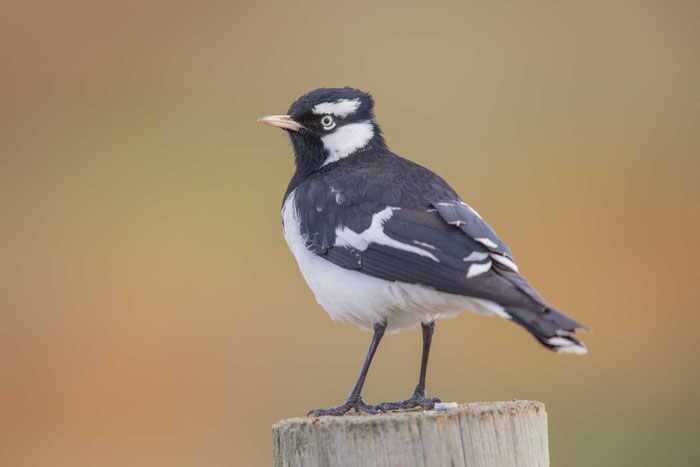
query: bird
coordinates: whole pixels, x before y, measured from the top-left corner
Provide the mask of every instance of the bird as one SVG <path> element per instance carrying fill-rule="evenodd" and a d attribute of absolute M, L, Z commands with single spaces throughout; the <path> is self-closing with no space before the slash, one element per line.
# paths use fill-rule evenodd
<path fill-rule="evenodd" d="M 426 371 L 436 319 L 453 317 L 466 310 L 489 316 L 495 315 L 520 325 L 545 347 L 558 353 L 586 354 L 586 345 L 573 335 L 578 329 L 587 330 L 585 326 L 548 304 L 521 274 L 510 249 L 472 207 L 467 204 L 445 180 L 425 167 L 397 155 L 390 150 L 374 115 L 374 99 L 370 94 L 350 87 L 317 89 L 300 96 L 285 114 L 260 117 L 259 122 L 283 129 L 290 137 L 295 159 L 295 170 L 284 195 L 281 212 L 283 235 L 306 282 L 320 305 L 334 320 L 349 323 L 374 333 L 358 378 L 345 402 L 337 406 L 309 411 L 309 416 L 342 415 L 352 410 L 368 414 L 416 408 L 431 410 L 441 402 L 440 398 L 426 396 Z M 372 360 L 384 334 L 420 326 L 422 330 L 423 346 L 418 382 L 408 399 L 370 405 L 363 400 L 362 391 Z"/>

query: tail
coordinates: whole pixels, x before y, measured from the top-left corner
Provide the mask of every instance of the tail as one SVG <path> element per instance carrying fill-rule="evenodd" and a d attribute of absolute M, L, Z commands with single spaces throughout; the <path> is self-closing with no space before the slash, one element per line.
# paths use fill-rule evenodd
<path fill-rule="evenodd" d="M 537 310 L 518 308 L 507 308 L 506 311 L 510 316 L 512 320 L 526 329 L 543 345 L 549 349 L 559 353 L 586 354 L 587 349 L 584 343 L 579 340 L 573 335 L 576 329 L 587 329 L 586 327 L 556 309 L 548 307 Z"/>
<path fill-rule="evenodd" d="M 504 310 L 510 319 L 526 329 L 544 346 L 558 353 L 587 354 L 587 349 L 585 344 L 572 335 L 578 329 L 588 330 L 587 327 L 549 305 L 519 272 L 506 267 L 499 263 L 494 263 L 494 271 L 505 280 L 516 290 L 528 298 L 518 304 L 511 302 L 510 306 L 504 306 Z"/>

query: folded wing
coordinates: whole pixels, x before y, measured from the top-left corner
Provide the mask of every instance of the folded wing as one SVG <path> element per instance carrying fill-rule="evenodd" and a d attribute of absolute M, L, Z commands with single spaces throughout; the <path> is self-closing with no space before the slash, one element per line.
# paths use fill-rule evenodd
<path fill-rule="evenodd" d="M 535 290 L 519 272 L 510 249 L 475 211 L 459 199 L 435 201 L 424 208 L 413 208 L 386 206 L 379 203 L 365 203 L 358 205 L 344 205 L 335 203 L 331 210 L 324 206 L 302 218 L 302 231 L 307 239 L 309 249 L 336 265 L 382 279 L 423 285 L 441 291 L 491 301 L 503 307 L 508 317 L 527 329 L 546 347 L 561 352 L 584 353 L 586 347 L 571 335 L 576 329 L 584 326 L 550 306 Z"/>

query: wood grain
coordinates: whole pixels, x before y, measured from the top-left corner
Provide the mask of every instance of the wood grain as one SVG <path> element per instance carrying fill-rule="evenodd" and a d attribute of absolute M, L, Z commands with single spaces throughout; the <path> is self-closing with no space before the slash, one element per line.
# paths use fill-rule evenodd
<path fill-rule="evenodd" d="M 511 401 L 507 402 L 474 402 L 443 411 L 413 411 L 374 415 L 346 415 L 342 417 L 296 418 L 281 421 L 273 426 L 274 462 L 276 466 L 302 466 L 306 467 L 337 466 L 369 466 L 373 467 L 400 466 L 549 466 L 547 415 L 543 404 L 535 401 Z"/>

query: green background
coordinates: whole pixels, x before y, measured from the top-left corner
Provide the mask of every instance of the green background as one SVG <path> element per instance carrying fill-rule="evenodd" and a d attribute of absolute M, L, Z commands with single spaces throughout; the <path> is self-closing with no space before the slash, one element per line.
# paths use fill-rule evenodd
<path fill-rule="evenodd" d="M 315 302 L 282 238 L 279 215 L 281 198 L 294 165 L 286 134 L 254 122 L 258 116 L 284 112 L 297 96 L 317 87 L 351 85 L 374 94 L 378 120 L 393 151 L 441 173 L 512 247 L 522 271 L 550 302 L 589 326 L 587 357 L 559 356 L 544 350 L 517 325 L 468 313 L 437 324 L 427 390 L 447 401 L 538 399 L 547 405 L 553 466 L 691 465 L 699 458 L 699 311 L 700 83 L 700 9 L 696 1 L 504 2 L 393 2 L 87 1 L 5 3 L 0 18 L 0 455 L 2 465 L 191 466 L 270 465 L 272 457 L 271 424 L 278 420 L 342 402 L 354 381 L 371 336 L 348 325 L 334 324 Z M 368 379 L 364 396 L 370 403 L 407 397 L 415 383 L 420 355 L 420 332 L 412 331 L 385 338 Z"/>

